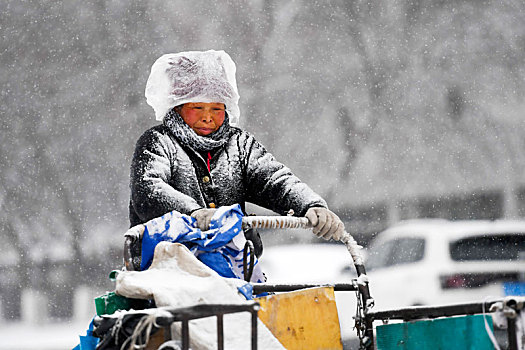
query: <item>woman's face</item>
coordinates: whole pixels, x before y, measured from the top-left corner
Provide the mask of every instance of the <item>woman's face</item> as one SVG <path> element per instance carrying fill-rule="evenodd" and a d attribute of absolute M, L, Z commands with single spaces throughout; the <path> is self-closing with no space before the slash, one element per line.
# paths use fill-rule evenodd
<path fill-rule="evenodd" d="M 185 123 L 189 125 L 199 136 L 206 136 L 214 132 L 223 124 L 225 117 L 225 105 L 222 103 L 203 103 L 200 102 L 196 103 L 185 103 L 180 110 L 180 114 Z"/>

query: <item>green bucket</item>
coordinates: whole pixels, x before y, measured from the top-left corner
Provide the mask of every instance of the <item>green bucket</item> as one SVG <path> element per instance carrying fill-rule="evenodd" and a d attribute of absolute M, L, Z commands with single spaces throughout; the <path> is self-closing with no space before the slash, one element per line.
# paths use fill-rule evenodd
<path fill-rule="evenodd" d="M 377 350 L 447 350 L 451 349 L 474 350 L 493 350 L 494 347 L 486 331 L 484 317 L 483 315 L 468 315 L 466 316 L 461 316 L 441 318 L 430 320 L 422 320 L 377 326 L 376 330 L 377 344 Z M 491 331 L 493 332 L 492 317 L 487 315 L 487 322 Z"/>

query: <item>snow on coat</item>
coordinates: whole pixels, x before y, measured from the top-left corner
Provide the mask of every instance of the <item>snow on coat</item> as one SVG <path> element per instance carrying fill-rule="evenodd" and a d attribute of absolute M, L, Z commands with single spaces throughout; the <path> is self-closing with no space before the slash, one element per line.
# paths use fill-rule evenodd
<path fill-rule="evenodd" d="M 236 127 L 232 127 L 229 138 L 225 145 L 211 152 L 211 171 L 208 171 L 206 160 L 197 152 L 180 144 L 165 125 L 158 125 L 146 131 L 137 142 L 131 168 L 131 179 L 130 222 L 132 227 L 174 210 L 188 215 L 199 208 L 213 207 L 240 204 L 243 210 L 247 201 L 284 215 L 291 209 L 299 216 L 303 216 L 310 207 L 327 207 L 326 202 L 304 183 L 299 180 L 288 168 L 278 161 L 250 134 Z"/>

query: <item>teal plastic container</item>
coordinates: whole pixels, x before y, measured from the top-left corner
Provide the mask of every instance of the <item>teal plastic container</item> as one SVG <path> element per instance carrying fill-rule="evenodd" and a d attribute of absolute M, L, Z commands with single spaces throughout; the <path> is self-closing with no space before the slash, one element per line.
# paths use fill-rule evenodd
<path fill-rule="evenodd" d="M 400 323 L 396 323 L 377 326 L 376 330 L 377 346 L 377 350 L 449 350 L 453 349 L 470 350 L 494 350 L 494 347 L 486 331 L 483 315 L 469 315 L 465 316 L 461 316 L 433 319 L 435 320 L 422 320 Z M 490 329 L 493 333 L 492 318 L 490 315 L 486 315 L 487 321 Z"/>

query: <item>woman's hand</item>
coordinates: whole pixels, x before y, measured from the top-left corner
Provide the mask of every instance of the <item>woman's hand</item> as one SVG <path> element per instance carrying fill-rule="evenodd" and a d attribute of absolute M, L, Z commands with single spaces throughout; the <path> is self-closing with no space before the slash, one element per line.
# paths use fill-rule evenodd
<path fill-rule="evenodd" d="M 336 240 L 340 240 L 343 235 L 344 231 L 344 225 L 338 216 L 334 213 L 328 209 L 320 207 L 312 207 L 306 212 L 305 217 L 309 220 L 313 227 L 313 233 L 318 236 L 326 240 L 332 239 Z"/>
<path fill-rule="evenodd" d="M 211 219 L 216 210 L 217 209 L 206 208 L 202 208 L 204 209 L 199 209 L 191 213 L 191 217 L 195 218 L 197 221 L 198 228 L 204 231 L 208 230 L 211 222 Z"/>

